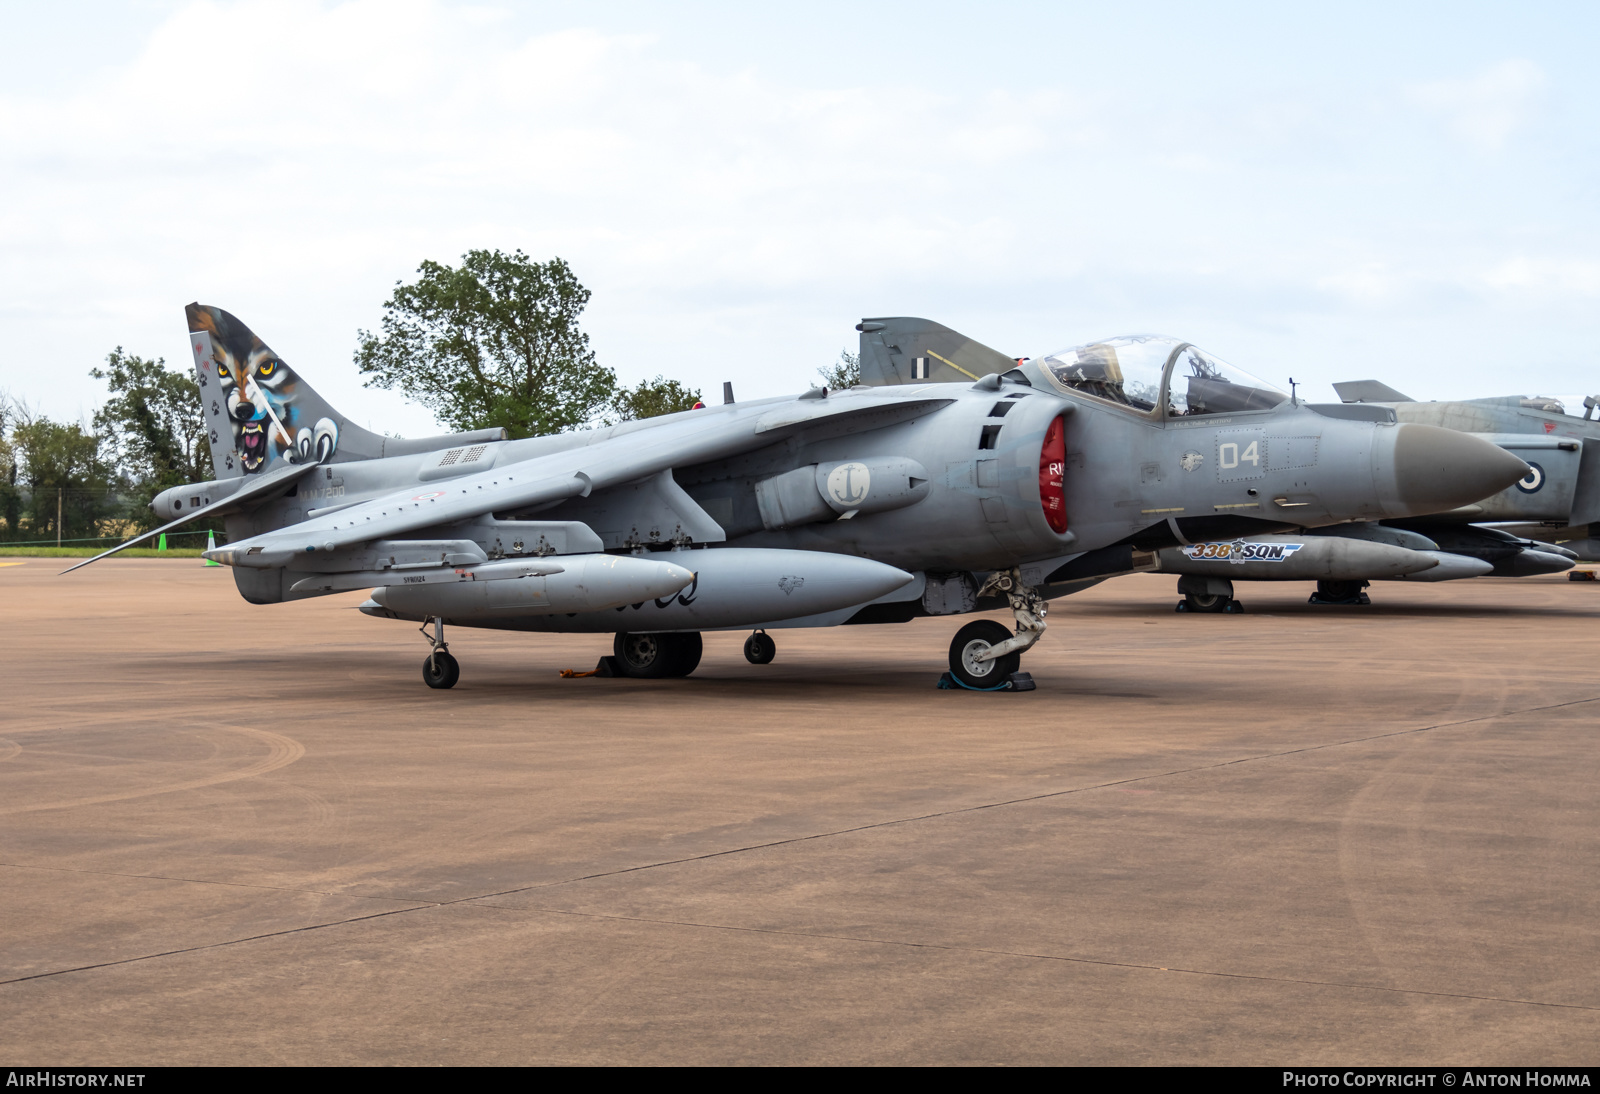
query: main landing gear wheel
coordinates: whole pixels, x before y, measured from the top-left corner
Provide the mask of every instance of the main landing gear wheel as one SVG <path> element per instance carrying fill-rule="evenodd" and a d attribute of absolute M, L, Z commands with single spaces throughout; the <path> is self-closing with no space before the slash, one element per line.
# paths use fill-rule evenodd
<path fill-rule="evenodd" d="M 1218 594 L 1206 594 L 1186 593 L 1184 597 L 1184 610 L 1189 612 L 1210 613 L 1219 613 L 1237 610 L 1231 597 Z"/>
<path fill-rule="evenodd" d="M 423 679 L 430 688 L 441 689 L 451 689 L 459 680 L 461 670 L 458 662 L 450 653 L 441 651 L 426 657 L 423 666 Z"/>
<path fill-rule="evenodd" d="M 747 638 L 744 644 L 744 654 L 748 662 L 755 665 L 762 665 L 769 664 L 774 660 L 776 653 L 776 643 L 765 631 L 756 631 Z"/>
<path fill-rule="evenodd" d="M 994 646 L 1013 638 L 1012 631 L 994 620 L 978 620 L 963 626 L 956 634 L 950 647 L 949 660 L 951 674 L 960 682 L 972 688 L 992 688 L 1001 686 L 1020 668 L 1021 652 L 1013 652 L 988 661 L 979 661 L 975 659 Z"/>
<path fill-rule="evenodd" d="M 617 665 L 625 677 L 650 679 L 689 676 L 698 665 L 703 653 L 703 642 L 700 632 L 672 633 L 639 633 L 619 632 L 614 639 L 614 655 Z"/>

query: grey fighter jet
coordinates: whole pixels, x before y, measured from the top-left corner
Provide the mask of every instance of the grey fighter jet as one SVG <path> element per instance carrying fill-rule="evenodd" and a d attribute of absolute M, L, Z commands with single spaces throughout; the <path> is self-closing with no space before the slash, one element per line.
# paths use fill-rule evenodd
<path fill-rule="evenodd" d="M 687 676 L 699 663 L 703 630 L 751 630 L 745 654 L 755 664 L 773 659 L 772 630 L 1012 609 L 1015 627 L 979 619 L 959 628 L 949 650 L 951 682 L 978 690 L 1016 686 L 1021 655 L 1045 632 L 1046 601 L 1117 574 L 1153 568 L 1163 546 L 1357 519 L 1397 519 L 1454 508 L 1497 491 L 1528 473 L 1520 458 L 1455 430 L 1403 423 L 1370 407 L 1308 407 L 1185 343 L 1143 338 L 1088 346 L 1022 365 L 973 343 L 929 345 L 948 375 L 900 352 L 896 332 L 922 320 L 864 320 L 864 372 L 906 371 L 905 382 L 734 403 L 591 430 L 515 441 L 478 433 L 399 443 L 361 430 L 323 401 L 295 371 L 226 311 L 191 304 L 188 325 L 218 479 L 162 493 L 154 507 L 173 522 L 220 515 L 231 541 L 207 555 L 232 567 L 238 589 L 250 604 L 269 604 L 348 590 L 372 590 L 364 613 L 420 623 L 433 648 L 422 668 L 428 686 L 452 687 L 461 670 L 445 644 L 445 626 L 614 634 L 614 671 L 636 677 Z"/>
<path fill-rule="evenodd" d="M 1370 380 L 1334 384 L 1343 402 L 1392 413 L 1397 422 L 1451 428 L 1476 435 L 1526 460 L 1527 475 L 1493 495 L 1442 513 L 1322 528 L 1303 534 L 1167 549 L 1160 552 L 1161 569 L 1179 574 L 1186 608 L 1203 611 L 1231 603 L 1233 580 L 1317 579 L 1313 604 L 1369 604 L 1364 588 L 1373 580 L 1440 581 L 1480 576 L 1528 576 L 1565 571 L 1577 561 L 1600 561 L 1600 435 L 1600 420 L 1593 419 L 1600 397 L 1586 397 L 1584 417 L 1571 416 L 1558 398 L 1516 396 L 1460 401 L 1418 402 L 1379 382 Z M 1267 550 L 1290 550 L 1292 557 L 1260 559 Z"/>
<path fill-rule="evenodd" d="M 1505 572 L 1521 577 L 1520 566 L 1498 553 L 1498 536 L 1474 542 L 1470 534 L 1492 532 L 1531 537 L 1544 549 L 1554 543 L 1579 561 L 1600 562 L 1600 416 L 1600 394 L 1583 397 L 1583 417 L 1570 413 L 1561 399 L 1545 396 L 1511 396 L 1450 402 L 1417 402 L 1371 380 L 1333 385 L 1345 402 L 1391 406 L 1400 422 L 1433 425 L 1476 434 L 1526 459 L 1530 472 L 1507 489 L 1471 505 L 1423 520 L 1411 519 L 1404 524 L 1425 533 L 1459 531 L 1468 533 L 1465 552 L 1495 563 L 1497 574 L 1508 560 Z"/>
<path fill-rule="evenodd" d="M 1185 517 L 1174 521 L 1165 545 L 1147 530 L 1140 543 L 1154 552 L 1153 569 L 1180 575 L 1181 610 L 1210 612 L 1238 610 L 1232 587 L 1235 580 L 1318 580 L 1320 589 L 1313 602 L 1354 602 L 1368 579 L 1440 580 L 1481 574 L 1545 572 L 1570 566 L 1572 554 L 1560 547 L 1524 540 L 1504 529 L 1467 527 L 1468 515 L 1488 512 L 1481 506 L 1456 507 L 1444 515 L 1378 519 L 1371 516 L 1333 524 L 1300 485 L 1283 489 L 1298 468 L 1316 465 L 1322 440 L 1314 428 L 1299 438 L 1275 429 L 1240 434 L 1218 431 L 1214 453 L 1198 446 L 1185 454 L 1186 469 L 1218 482 L 1248 483 L 1250 495 L 1272 503 L 1248 508 L 1250 521 L 1204 522 Z M 1039 358 L 1010 359 L 943 326 L 923 319 L 865 320 L 860 328 L 863 378 L 871 384 L 900 385 L 926 380 L 952 380 L 1011 363 L 1019 377 L 1052 376 L 1083 392 L 1152 409 L 1163 398 L 1159 415 L 1174 429 L 1299 401 L 1172 339 L 1148 336 L 1114 338 Z M 1317 416 L 1395 426 L 1407 421 L 1451 427 L 1467 424 L 1461 416 L 1401 417 L 1391 405 L 1368 405 L 1346 397 L 1345 403 L 1310 406 Z M 1523 436 L 1490 436 L 1500 447 L 1519 453 L 1528 448 L 1575 450 L 1573 442 Z M 1542 472 L 1531 467 L 1527 477 L 1495 497 L 1507 500 L 1537 489 Z M 1140 468 L 1147 496 L 1154 496 L 1163 468 L 1148 463 Z M 1440 476 L 1453 475 L 1455 466 L 1447 459 L 1436 466 Z M 1405 397 L 1369 383 L 1398 401 Z M 1437 542 L 1412 527 L 1428 529 Z M 1572 492 L 1569 474 L 1563 496 Z"/>

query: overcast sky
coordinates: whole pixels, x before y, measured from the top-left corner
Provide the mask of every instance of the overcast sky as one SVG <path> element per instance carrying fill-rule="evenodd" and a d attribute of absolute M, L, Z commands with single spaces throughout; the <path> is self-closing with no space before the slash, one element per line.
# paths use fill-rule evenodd
<path fill-rule="evenodd" d="M 472 247 L 563 257 L 594 294 L 584 322 L 600 360 L 629 382 L 664 373 L 716 393 L 730 379 L 743 398 L 801 390 L 855 338 L 862 315 L 925 315 L 1017 357 L 1134 330 L 1175 334 L 1281 386 L 1292 374 L 1310 397 L 1333 399 L 1330 381 L 1372 377 L 1421 398 L 1600 391 L 1593 346 L 1600 331 L 1600 8 L 1593 5 L 860 4 L 680 4 L 216 3 L 41 4 L 0 1 L 0 388 L 59 418 L 88 416 L 103 396 L 88 372 L 114 347 L 187 364 L 182 307 L 194 299 L 233 311 L 352 419 L 413 437 L 434 430 L 430 414 L 394 394 L 363 389 L 351 360 L 358 328 L 376 328 L 391 287 L 426 259 L 451 263 Z"/>

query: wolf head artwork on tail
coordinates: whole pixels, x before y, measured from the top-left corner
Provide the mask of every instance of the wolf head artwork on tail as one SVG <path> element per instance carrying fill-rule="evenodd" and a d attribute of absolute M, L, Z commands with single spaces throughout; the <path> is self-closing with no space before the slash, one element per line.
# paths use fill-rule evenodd
<path fill-rule="evenodd" d="M 256 474 L 279 457 L 293 463 L 329 460 L 338 448 L 341 417 L 296 376 L 293 370 L 241 322 L 224 310 L 195 303 L 187 306 L 186 313 L 215 469 L 219 478 Z"/>

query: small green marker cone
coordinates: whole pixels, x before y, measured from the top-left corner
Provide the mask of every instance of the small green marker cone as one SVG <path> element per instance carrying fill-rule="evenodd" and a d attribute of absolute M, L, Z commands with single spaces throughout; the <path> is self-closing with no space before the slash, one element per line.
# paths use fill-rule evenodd
<path fill-rule="evenodd" d="M 167 550 L 167 540 L 166 533 L 162 533 L 159 538 L 157 550 L 163 552 Z"/>
<path fill-rule="evenodd" d="M 207 551 L 214 550 L 216 546 L 214 535 L 214 531 L 208 531 Z M 222 564 L 214 560 L 207 558 L 204 563 L 205 566 L 212 567 L 218 567 Z"/>

